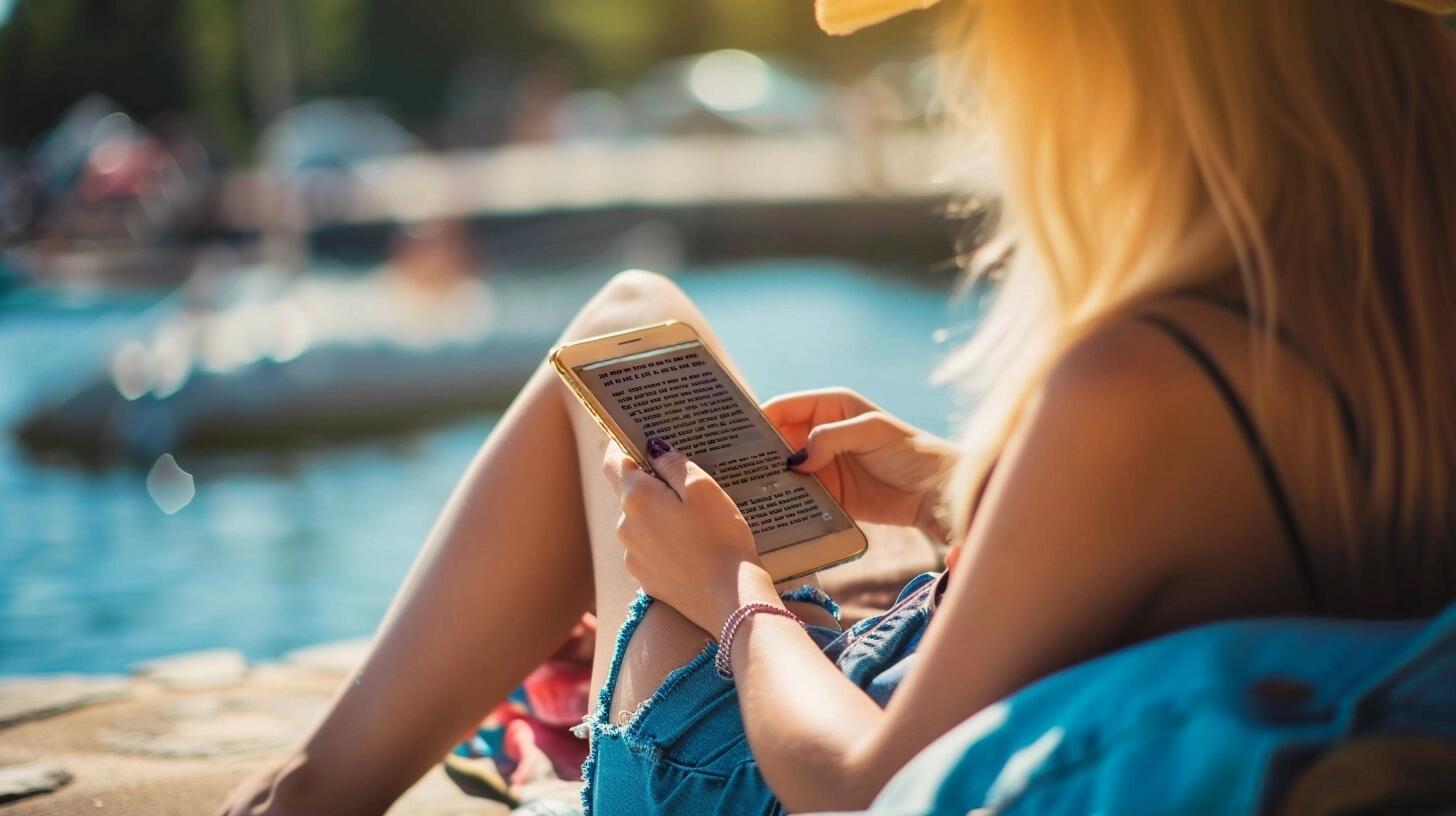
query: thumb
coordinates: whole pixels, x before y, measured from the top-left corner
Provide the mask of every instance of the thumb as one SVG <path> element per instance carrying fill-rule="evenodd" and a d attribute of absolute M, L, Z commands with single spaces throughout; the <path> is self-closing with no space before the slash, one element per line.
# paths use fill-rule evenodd
<path fill-rule="evenodd" d="M 681 498 L 683 494 L 691 463 L 685 455 L 675 449 L 664 439 L 654 436 L 647 439 L 646 450 L 654 473 L 665 482 Z"/>
<path fill-rule="evenodd" d="M 872 452 L 893 440 L 900 432 L 887 417 L 877 412 L 871 412 L 847 419 L 817 426 L 810 432 L 804 448 L 789 458 L 790 467 L 801 472 L 817 472 L 842 454 L 860 454 Z"/>

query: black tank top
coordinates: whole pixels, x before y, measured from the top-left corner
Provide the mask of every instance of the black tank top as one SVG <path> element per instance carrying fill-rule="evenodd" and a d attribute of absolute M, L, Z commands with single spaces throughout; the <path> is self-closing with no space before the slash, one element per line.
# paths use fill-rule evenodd
<path fill-rule="evenodd" d="M 1288 493 L 1272 456 L 1246 404 L 1226 373 L 1211 354 L 1181 325 L 1161 313 L 1143 312 L 1139 319 L 1162 332 L 1185 352 L 1207 377 L 1231 414 L 1253 458 L 1273 505 L 1292 558 L 1314 611 L 1323 611 L 1325 602 L 1311 555 Z M 1280 327 L 1270 327 L 1259 316 L 1251 314 L 1242 302 L 1203 292 L 1189 292 L 1179 296 L 1208 303 L 1273 331 L 1283 344 L 1316 374 L 1331 394 L 1357 466 L 1364 470 L 1367 461 L 1354 418 L 1352 403 L 1330 373 Z"/>

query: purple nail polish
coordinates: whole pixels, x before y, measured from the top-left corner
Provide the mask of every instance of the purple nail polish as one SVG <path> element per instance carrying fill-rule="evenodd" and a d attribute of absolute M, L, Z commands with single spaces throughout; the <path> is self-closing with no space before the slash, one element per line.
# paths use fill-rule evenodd
<path fill-rule="evenodd" d="M 808 457 L 808 453 L 806 448 L 802 448 L 791 455 L 787 458 L 787 467 L 795 467 L 806 461 Z"/>
<path fill-rule="evenodd" d="M 672 450 L 671 445 L 665 440 L 656 436 L 647 438 L 646 451 L 650 459 L 656 459 Z"/>

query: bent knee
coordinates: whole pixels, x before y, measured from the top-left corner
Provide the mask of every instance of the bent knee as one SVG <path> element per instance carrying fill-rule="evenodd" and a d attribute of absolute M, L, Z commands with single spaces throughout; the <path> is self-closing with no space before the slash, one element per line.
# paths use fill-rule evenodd
<path fill-rule="evenodd" d="M 672 280 L 661 274 L 640 270 L 627 270 L 614 275 L 585 305 L 565 332 L 564 338 L 570 340 L 604 334 L 668 320 L 678 320 L 697 326 L 701 315 L 687 296 Z"/>
<path fill-rule="evenodd" d="M 613 723 L 622 723 L 643 703 L 656 693 L 670 674 L 688 663 L 705 648 L 707 637 L 702 630 L 674 609 L 662 603 L 652 603 L 626 644 L 619 644 L 622 654 L 612 698 L 608 710 Z"/>
<path fill-rule="evenodd" d="M 675 282 L 663 274 L 639 269 L 630 269 L 615 274 L 600 290 L 600 296 L 616 301 L 637 302 L 676 298 L 687 299 L 685 295 Z"/>

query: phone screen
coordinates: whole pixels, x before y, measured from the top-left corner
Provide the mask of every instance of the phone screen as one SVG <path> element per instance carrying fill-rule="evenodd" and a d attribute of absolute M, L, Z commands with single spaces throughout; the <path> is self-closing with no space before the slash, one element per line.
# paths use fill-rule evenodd
<path fill-rule="evenodd" d="M 735 502 L 753 534 L 760 554 L 847 529 L 853 525 L 815 478 L 786 469 L 788 449 L 756 405 L 752 403 L 699 340 L 647 350 L 576 367 L 574 372 L 641 452 L 646 449 L 646 439 L 655 436 L 664 439 L 713 477 Z"/>

